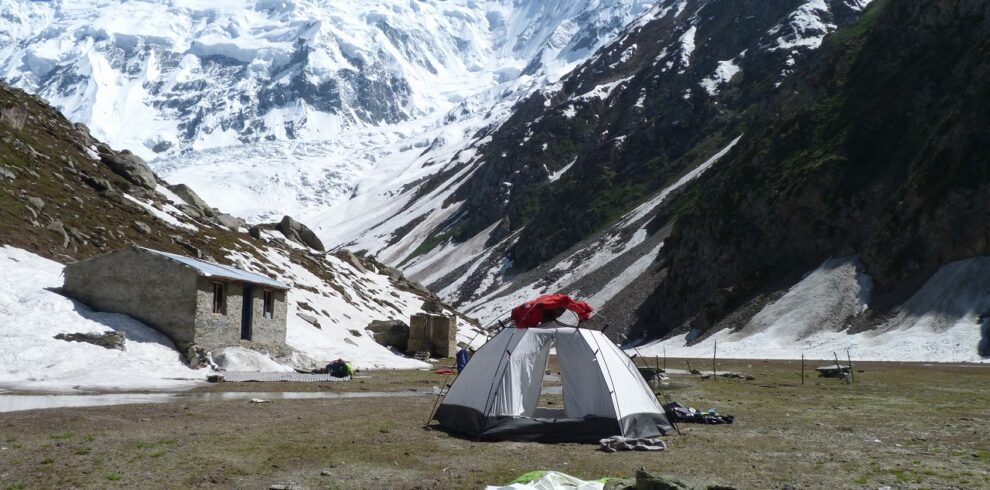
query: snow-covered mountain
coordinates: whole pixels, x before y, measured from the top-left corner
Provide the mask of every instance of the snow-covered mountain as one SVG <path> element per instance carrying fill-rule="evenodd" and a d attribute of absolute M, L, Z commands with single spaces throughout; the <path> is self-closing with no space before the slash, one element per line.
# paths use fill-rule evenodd
<path fill-rule="evenodd" d="M 746 109 L 778 92 L 781 84 L 818 47 L 827 34 L 855 19 L 868 2 L 826 1 L 792 1 L 773 4 L 698 0 L 669 0 L 656 3 L 591 58 L 557 82 L 524 97 L 503 114 L 506 120 L 476 132 L 460 131 L 461 121 L 443 126 L 434 140 L 449 143 L 380 156 L 377 169 L 401 169 L 401 173 L 371 172 L 360 181 L 350 197 L 307 219 L 333 242 L 373 254 L 441 292 L 448 299 L 485 320 L 537 293 L 567 290 L 592 298 L 599 308 L 644 273 L 657 254 L 663 237 L 647 231 L 647 223 L 665 199 L 700 175 L 731 148 L 742 130 L 736 127 Z M 615 190 L 623 196 L 621 202 L 608 202 L 587 214 L 587 197 L 598 191 L 586 181 L 601 177 L 600 164 L 613 161 L 623 162 L 615 170 L 630 183 Z M 552 247 L 546 245 L 548 234 L 562 239 Z M 546 249 L 534 258 L 535 247 Z"/>
<path fill-rule="evenodd" d="M 938 112 L 981 89 L 971 87 L 939 106 L 939 90 L 908 84 L 921 74 L 945 84 L 939 62 L 979 76 L 982 65 L 963 56 L 981 40 L 980 14 L 952 23 L 945 13 L 953 8 L 979 12 L 978 0 L 951 0 L 952 8 L 937 9 L 930 0 L 658 0 L 533 1 L 523 0 L 284 2 L 97 2 L 65 4 L 0 0 L 7 14 L 0 22 L 0 76 L 48 99 L 116 145 L 136 147 L 166 179 L 187 183 L 219 208 L 255 222 L 290 213 L 311 225 L 329 246 L 360 251 L 401 269 L 468 313 L 487 321 L 535 293 L 565 291 L 591 300 L 613 332 L 704 345 L 705 337 L 739 340 L 740 352 L 766 336 L 788 337 L 788 347 L 829 349 L 849 339 L 851 329 L 895 332 L 908 323 L 920 339 L 932 332 L 908 298 L 941 268 L 988 250 L 975 237 L 947 245 L 925 232 L 951 220 L 977 222 L 945 207 L 949 219 L 919 222 L 922 210 L 937 207 L 918 189 L 897 188 L 911 167 L 891 147 L 928 155 L 912 143 L 935 138 L 918 127 L 909 142 L 887 129 L 919 115 L 883 97 L 897 88 L 934 120 L 974 118 L 969 112 Z M 791 312 L 819 315 L 818 306 L 801 302 L 838 278 L 874 285 L 826 306 L 831 324 L 810 333 L 779 320 Z M 974 339 L 970 326 L 988 315 L 955 311 L 938 321 L 955 329 L 947 339 Z M 860 171 L 839 172 L 847 163 L 880 180 L 852 179 L 863 187 L 826 199 L 818 193 Z M 913 196 L 917 212 L 885 208 L 878 189 Z M 932 44 L 926 27 L 930 21 L 959 34 L 961 46 Z M 874 222 L 902 251 L 886 253 L 858 228 Z M 932 334 L 933 347 L 921 357 L 975 358 Z M 862 341 L 878 353 L 899 332 Z M 880 211 L 916 227 L 901 227 L 868 214 Z M 908 309 L 899 325 L 887 325 L 885 315 L 899 315 L 898 305 Z M 832 259 L 845 274 L 857 263 L 856 274 L 831 276 Z M 919 61 L 909 69 L 902 52 L 909 47 Z M 956 147 L 980 138 L 956 134 Z M 964 202 L 950 185 L 932 184 Z M 941 174 L 951 180 L 966 172 Z"/>
<path fill-rule="evenodd" d="M 321 2 L 306 0 L 123 2 L 105 0 L 37 2 L 25 0 L 3 0 L 0 7 L 5 14 L 0 25 L 0 75 L 10 83 L 48 99 L 74 121 L 86 123 L 98 137 L 148 158 L 188 150 L 203 150 L 259 141 L 337 139 L 346 128 L 386 125 L 444 113 L 466 98 L 521 77 L 559 76 L 590 53 L 643 9 L 648 0 L 518 1 L 347 1 Z"/>

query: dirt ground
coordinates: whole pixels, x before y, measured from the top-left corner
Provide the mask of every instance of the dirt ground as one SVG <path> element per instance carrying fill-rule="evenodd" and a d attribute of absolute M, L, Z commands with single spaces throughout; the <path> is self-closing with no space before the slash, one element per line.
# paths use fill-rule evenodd
<path fill-rule="evenodd" d="M 696 376 L 673 376 L 667 393 L 682 404 L 736 415 L 736 424 L 723 426 L 680 426 L 684 435 L 668 434 L 666 452 L 601 453 L 595 445 L 478 442 L 423 428 L 435 398 L 431 397 L 281 400 L 258 404 L 241 401 L 211 401 L 170 404 L 58 409 L 0 413 L 0 489 L 45 488 L 259 488 L 293 484 L 303 488 L 478 488 L 488 484 L 505 484 L 526 471 L 549 468 L 585 478 L 631 476 L 639 466 L 658 473 L 708 480 L 743 488 L 990 488 L 990 371 L 989 367 L 877 363 L 858 363 L 855 384 L 809 377 L 801 386 L 798 361 L 726 361 L 717 367 L 755 376 L 755 380 L 733 379 L 703 380 Z M 425 371 L 366 372 L 350 383 L 229 383 L 205 386 L 197 391 L 255 391 L 261 399 L 268 391 L 427 391 L 444 377 Z M 711 368 L 711 361 L 693 360 L 692 366 Z M 668 367 L 685 368 L 683 360 L 668 360 Z"/>

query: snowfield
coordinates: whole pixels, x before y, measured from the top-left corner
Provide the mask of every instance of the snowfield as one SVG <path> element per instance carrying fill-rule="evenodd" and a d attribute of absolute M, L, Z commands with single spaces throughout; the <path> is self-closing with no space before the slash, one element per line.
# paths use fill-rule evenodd
<path fill-rule="evenodd" d="M 95 312 L 81 304 L 51 291 L 62 286 L 62 265 L 16 248 L 4 246 L 0 248 L 0 344 L 0 386 L 9 389 L 44 391 L 153 389 L 158 390 L 188 389 L 205 380 L 207 371 L 190 369 L 184 363 L 168 338 L 140 322 L 124 315 Z M 52 337 L 61 333 L 100 333 L 108 331 L 123 331 L 127 338 L 125 351 L 106 349 L 92 344 L 57 340 Z"/>
<path fill-rule="evenodd" d="M 749 359 L 794 359 L 802 357 L 826 360 L 834 359 L 836 353 L 844 361 L 847 348 L 853 360 L 990 363 L 990 356 L 980 356 L 978 348 L 990 340 L 990 257 L 979 257 L 951 263 L 944 266 L 911 298 L 895 310 L 895 315 L 878 329 L 854 334 L 847 333 L 848 321 L 867 309 L 872 291 L 872 280 L 860 270 L 858 258 L 829 259 L 793 287 L 781 298 L 765 307 L 739 331 L 722 330 L 692 345 L 688 342 L 697 336 L 696 332 L 646 344 L 626 352 L 650 356 L 665 354 L 672 357 L 711 357 L 717 341 L 717 357 Z"/>
<path fill-rule="evenodd" d="M 53 291 L 62 286 L 62 265 L 17 248 L 3 245 L 0 249 L 0 370 L 0 387 L 5 389 L 41 391 L 106 390 L 175 390 L 188 389 L 204 381 L 210 370 L 194 370 L 187 367 L 169 339 L 150 327 L 125 315 L 96 312 Z M 363 328 L 373 319 L 404 318 L 421 308 L 422 300 L 410 293 L 402 292 L 391 298 L 403 312 L 388 311 L 384 306 L 351 305 L 334 294 L 323 295 L 294 287 L 288 297 L 287 343 L 300 353 L 287 365 L 280 364 L 263 354 L 236 347 L 214 352 L 215 361 L 229 370 L 260 371 L 288 371 L 295 367 L 308 369 L 338 358 L 350 359 L 357 369 L 414 368 L 429 367 L 426 363 L 405 357 L 376 343 Z M 59 333 L 99 333 L 121 331 L 127 338 L 124 351 L 111 350 L 90 344 L 53 339 Z M 292 286 L 324 284 L 316 277 L 273 252 L 271 257 L 288 272 L 278 278 Z M 385 275 L 353 271 L 353 279 L 381 296 L 392 287 Z M 298 316 L 300 300 L 321 312 L 314 315 L 327 324 L 318 329 Z M 355 287 L 351 292 L 355 297 L 365 294 Z M 321 311 L 334 312 L 330 321 Z M 460 325 L 464 337 L 469 330 L 466 325 Z"/>

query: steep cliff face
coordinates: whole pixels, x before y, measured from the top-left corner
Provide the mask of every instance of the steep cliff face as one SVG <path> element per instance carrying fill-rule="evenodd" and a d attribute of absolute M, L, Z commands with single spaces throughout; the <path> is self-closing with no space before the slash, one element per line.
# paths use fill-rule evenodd
<path fill-rule="evenodd" d="M 855 320 L 863 326 L 877 322 L 880 314 L 908 297 L 943 264 L 990 253 L 990 210 L 981 204 L 990 189 L 990 85 L 990 5 L 972 0 L 945 1 L 877 1 L 860 21 L 828 38 L 809 63 L 786 81 L 781 92 L 757 112 L 736 148 L 677 202 L 678 215 L 659 265 L 670 273 L 651 297 L 637 328 L 644 336 L 661 336 L 684 326 L 708 330 L 760 294 L 792 283 L 829 257 L 859 255 L 866 271 L 875 280 L 874 313 Z"/>

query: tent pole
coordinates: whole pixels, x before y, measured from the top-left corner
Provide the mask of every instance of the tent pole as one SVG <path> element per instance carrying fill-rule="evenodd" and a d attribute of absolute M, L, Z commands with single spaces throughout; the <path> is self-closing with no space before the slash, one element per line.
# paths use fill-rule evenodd
<path fill-rule="evenodd" d="M 435 402 L 430 412 L 429 418 L 425 423 L 423 427 L 428 427 L 430 423 L 433 419 L 435 414 L 441 398 L 444 397 L 444 391 L 447 387 L 447 382 L 451 375 L 449 374 L 445 377 L 439 392 L 436 397 Z"/>

